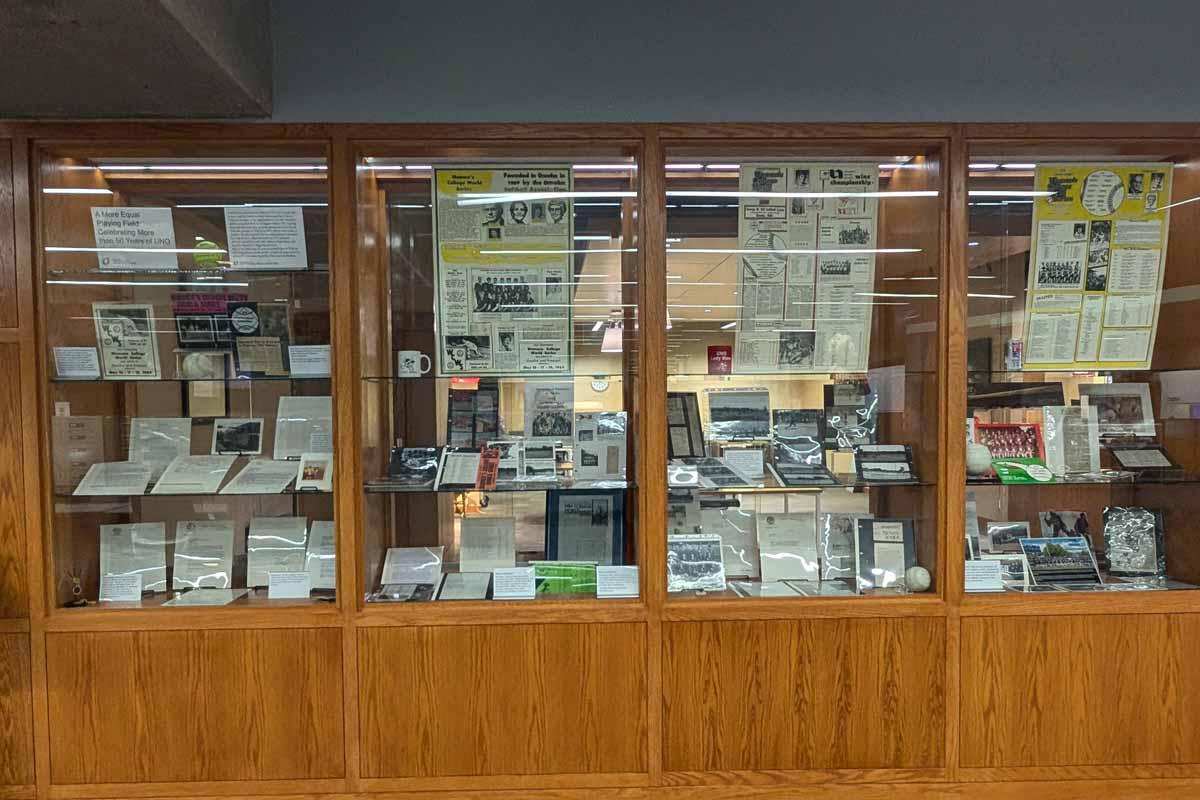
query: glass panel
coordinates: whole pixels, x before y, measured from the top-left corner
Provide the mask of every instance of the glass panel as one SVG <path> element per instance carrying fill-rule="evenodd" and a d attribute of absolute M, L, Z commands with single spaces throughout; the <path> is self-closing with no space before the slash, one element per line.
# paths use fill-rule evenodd
<path fill-rule="evenodd" d="M 667 161 L 668 424 L 669 428 L 668 590 L 671 598 L 860 596 L 936 591 L 936 541 L 938 302 L 942 211 L 939 149 L 909 148 L 670 150 Z"/>
<path fill-rule="evenodd" d="M 283 156 L 246 149 L 165 158 L 153 152 L 56 149 L 43 157 L 40 210 L 52 448 L 54 593 L 59 605 L 169 606 L 197 603 L 240 606 L 333 599 L 336 587 L 332 467 L 327 166 L 322 150 L 299 147 Z"/>
<path fill-rule="evenodd" d="M 624 150 L 554 155 L 496 151 L 479 155 L 370 153 L 359 164 L 360 239 L 357 268 L 362 310 L 364 538 L 364 595 L 368 602 L 638 597 L 634 469 L 638 253 L 635 160 Z"/>
<path fill-rule="evenodd" d="M 1200 581 L 1200 561 L 1189 531 L 1197 510 L 1197 426 L 1199 364 L 1190 316 L 1197 308 L 1195 248 L 1200 178 L 1194 147 L 1170 144 L 1129 147 L 1036 148 L 1019 153 L 985 146 L 972 148 L 969 185 L 968 300 L 967 591 L 1053 592 L 1191 588 Z"/>

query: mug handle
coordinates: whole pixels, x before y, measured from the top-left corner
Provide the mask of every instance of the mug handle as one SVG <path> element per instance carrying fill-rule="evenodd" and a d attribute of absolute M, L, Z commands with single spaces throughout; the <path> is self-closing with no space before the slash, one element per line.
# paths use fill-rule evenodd
<path fill-rule="evenodd" d="M 429 355 L 422 353 L 419 357 L 418 361 L 420 365 L 420 370 L 421 374 L 428 373 L 432 367 L 432 360 Z"/>

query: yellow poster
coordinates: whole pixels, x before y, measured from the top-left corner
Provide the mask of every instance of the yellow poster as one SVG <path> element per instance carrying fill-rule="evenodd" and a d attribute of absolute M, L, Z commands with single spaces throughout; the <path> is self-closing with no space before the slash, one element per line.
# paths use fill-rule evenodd
<path fill-rule="evenodd" d="M 1024 331 L 1025 370 L 1145 369 L 1150 367 L 1161 299 L 1170 213 L 1162 208 L 1170 204 L 1172 163 L 1118 164 L 1042 164 L 1036 168 L 1031 258 Z"/>

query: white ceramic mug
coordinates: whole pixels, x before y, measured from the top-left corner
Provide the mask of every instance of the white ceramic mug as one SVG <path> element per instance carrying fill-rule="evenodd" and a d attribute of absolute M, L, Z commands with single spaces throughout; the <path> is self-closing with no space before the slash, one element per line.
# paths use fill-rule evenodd
<path fill-rule="evenodd" d="M 397 356 L 397 377 L 418 377 L 430 371 L 432 362 L 429 356 L 419 351 L 398 351 Z"/>

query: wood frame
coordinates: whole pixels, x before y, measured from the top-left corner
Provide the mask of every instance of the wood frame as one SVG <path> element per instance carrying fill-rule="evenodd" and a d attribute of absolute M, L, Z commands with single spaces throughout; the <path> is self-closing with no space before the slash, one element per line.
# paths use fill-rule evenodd
<path fill-rule="evenodd" d="M 980 744 L 1016 731 L 991 729 L 978 704 L 1009 692 L 996 668 L 999 648 L 1054 648 L 1056 631 L 1065 630 L 1077 649 L 1053 651 L 1074 669 L 1102 668 L 1140 697 L 1149 679 L 1138 661 L 1102 662 L 1114 644 L 1135 625 L 1153 625 L 1164 643 L 1163 666 L 1177 676 L 1197 647 L 1200 600 L 1181 592 L 1057 597 L 963 596 L 959 547 L 965 481 L 962 442 L 966 383 L 967 165 L 971 148 L 992 147 L 1015 153 L 1061 148 L 1137 151 L 1161 145 L 1200 148 L 1200 125 L 950 124 L 374 125 L 0 122 L 0 143 L 11 142 L 11 211 L 5 209 L 6 166 L 0 156 L 0 237 L 13 219 L 12 268 L 0 249 L 0 352 L 19 357 L 19 408 L 39 425 L 23 425 L 17 443 L 0 443 L 0 455 L 21 466 L 15 480 L 0 483 L 0 501 L 10 500 L 17 520 L 0 520 L 0 575 L 13 530 L 23 579 L 19 604 L 0 602 L 0 645 L 12 636 L 28 654 L 29 674 L 0 680 L 28 699 L 30 751 L 15 754 L 29 769 L 7 773 L 0 752 L 0 775 L 33 776 L 0 786 L 0 798 L 246 795 L 326 796 L 377 793 L 416 798 L 437 790 L 449 797 L 503 796 L 502 789 L 545 797 L 686 797 L 698 786 L 709 796 L 892 797 L 1088 797 L 1099 791 L 1118 797 L 1156 797 L 1200 789 L 1200 763 L 1178 728 L 1152 743 L 1151 761 L 1097 739 L 1076 759 L 1066 755 L 1046 763 L 979 764 Z M 220 148 L 231 142 L 285 148 L 302 141 L 328 151 L 332 263 L 351 264 L 357 244 L 355 165 L 361 148 L 534 147 L 550 142 L 563 149 L 620 143 L 638 148 L 641 204 L 639 242 L 666 240 L 664 169 L 668 147 L 786 148 L 788 144 L 848 149 L 863 145 L 937 143 L 942 153 L 941 293 L 938 315 L 938 592 L 928 597 L 803 601 L 667 601 L 664 582 L 663 509 L 665 438 L 660 426 L 639 426 L 637 507 L 642 589 L 640 600 L 586 604 L 555 602 L 497 608 L 363 608 L 362 587 L 358 336 L 347 313 L 333 327 L 335 413 L 338 437 L 339 602 L 334 606 L 163 613 L 55 610 L 48 564 L 47 394 L 42 376 L 44 329 L 37 254 L 38 158 L 43 143 L 65 141 L 92 147 Z M 340 776 L 185 780 L 55 783 L 53 765 L 66 757 L 51 711 L 65 664 L 60 654 L 71 638 L 199 636 L 224 628 L 250 640 L 261 635 L 338 637 L 341 707 Z M 789 627 L 851 625 L 930 626 L 941 643 L 939 755 L 918 768 L 902 757 L 886 764 L 805 768 L 667 769 L 679 760 L 666 750 L 664 673 L 672 631 L 689 629 L 788 636 Z M 373 658 L 373 635 L 436 636 L 456 647 L 486 628 L 531 645 L 570 630 L 602 639 L 611 631 L 633 632 L 645 645 L 639 680 L 645 694 L 623 710 L 641 714 L 640 756 L 581 771 L 367 778 L 361 689 Z M 665 414 L 665 253 L 646 244 L 639 287 L 639 410 L 649 420 Z M 356 309 L 359 295 L 355 269 L 332 272 L 331 304 Z M 1108 717 L 1116 730 L 1124 723 L 1155 727 L 1141 706 L 1125 704 Z M 1029 724 L 1061 725 L 1048 714 Z M 1006 723 L 1025 719 L 1011 708 Z M 848 643 L 870 648 L 868 639 Z"/>

